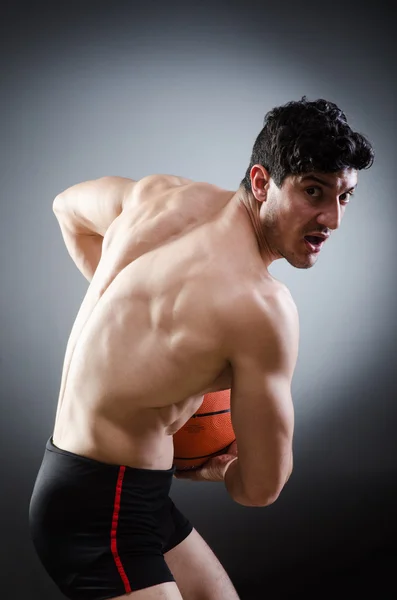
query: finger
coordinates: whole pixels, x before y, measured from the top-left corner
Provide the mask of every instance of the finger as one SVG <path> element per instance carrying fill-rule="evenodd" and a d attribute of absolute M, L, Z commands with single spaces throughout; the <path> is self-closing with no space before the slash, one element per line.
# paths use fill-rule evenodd
<path fill-rule="evenodd" d="M 178 479 L 193 480 L 198 480 L 198 475 L 196 470 L 177 470 L 174 475 L 174 477 Z"/>

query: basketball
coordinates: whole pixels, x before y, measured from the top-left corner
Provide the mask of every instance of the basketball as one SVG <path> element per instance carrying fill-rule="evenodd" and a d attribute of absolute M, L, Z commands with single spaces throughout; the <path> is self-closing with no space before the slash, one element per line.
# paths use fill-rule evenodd
<path fill-rule="evenodd" d="M 235 439 L 235 435 L 232 427 L 230 411 L 230 389 L 205 394 L 201 406 L 191 418 L 173 435 L 174 447 L 174 465 L 177 470 L 195 469 L 199 467 L 215 454 L 222 454 Z"/>

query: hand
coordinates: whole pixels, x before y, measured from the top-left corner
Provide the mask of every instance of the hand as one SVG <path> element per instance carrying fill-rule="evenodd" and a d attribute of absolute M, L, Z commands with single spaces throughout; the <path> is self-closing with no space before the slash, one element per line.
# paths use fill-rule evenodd
<path fill-rule="evenodd" d="M 193 481 L 202 481 L 219 482 L 223 481 L 227 465 L 236 458 L 238 454 L 236 441 L 234 441 L 227 449 L 224 453 L 212 457 L 200 467 L 196 469 L 182 470 L 177 470 L 174 475 L 175 478 L 180 479 L 185 479 Z"/>

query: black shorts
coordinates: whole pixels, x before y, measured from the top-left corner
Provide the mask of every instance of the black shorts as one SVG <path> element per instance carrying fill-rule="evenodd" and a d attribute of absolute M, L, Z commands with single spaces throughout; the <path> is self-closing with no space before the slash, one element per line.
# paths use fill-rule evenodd
<path fill-rule="evenodd" d="M 175 580 L 164 559 L 164 554 L 185 539 L 193 529 L 192 525 L 177 509 L 169 496 L 175 467 L 168 470 L 153 470 L 106 464 L 58 449 L 49 438 L 31 497 L 29 513 L 30 530 L 33 543 L 44 568 L 64 595 L 73 600 L 105 600 L 159 584 Z"/>

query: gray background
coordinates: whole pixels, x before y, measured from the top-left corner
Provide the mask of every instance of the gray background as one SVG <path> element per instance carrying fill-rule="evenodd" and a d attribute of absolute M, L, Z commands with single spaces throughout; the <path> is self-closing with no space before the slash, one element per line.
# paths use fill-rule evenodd
<path fill-rule="evenodd" d="M 301 314 L 301 349 L 293 385 L 296 420 L 293 476 L 275 505 L 265 508 L 245 508 L 232 502 L 222 485 L 175 481 L 171 495 L 218 555 L 244 599 L 265 597 L 267 591 L 291 599 L 299 589 L 306 597 L 344 597 L 375 586 L 380 600 L 394 597 L 395 585 L 390 574 L 397 566 L 394 549 L 397 468 L 396 424 L 396 201 L 395 199 L 396 66 L 391 7 L 378 2 L 370 12 L 362 3 L 332 1 L 328 7 L 315 2 L 63 2 L 52 7 L 34 2 L 34 8 L 6 2 L 1 15 L 0 414 L 0 584 L 8 599 L 58 600 L 62 597 L 44 572 L 30 543 L 27 525 L 28 503 L 44 449 L 52 431 L 66 339 L 88 284 L 68 256 L 52 211 L 52 198 L 72 183 L 111 174 L 137 178 L 156 172 L 179 174 L 235 190 L 245 172 L 253 143 L 268 109 L 306 94 L 311 100 L 321 97 L 337 102 L 346 113 L 352 126 L 368 136 L 376 150 L 376 165 L 360 175 L 356 194 L 339 232 L 335 234 L 312 270 L 299 271 L 278 260 L 271 271 L 289 286 Z M 391 580 L 394 593 L 384 591 Z"/>

